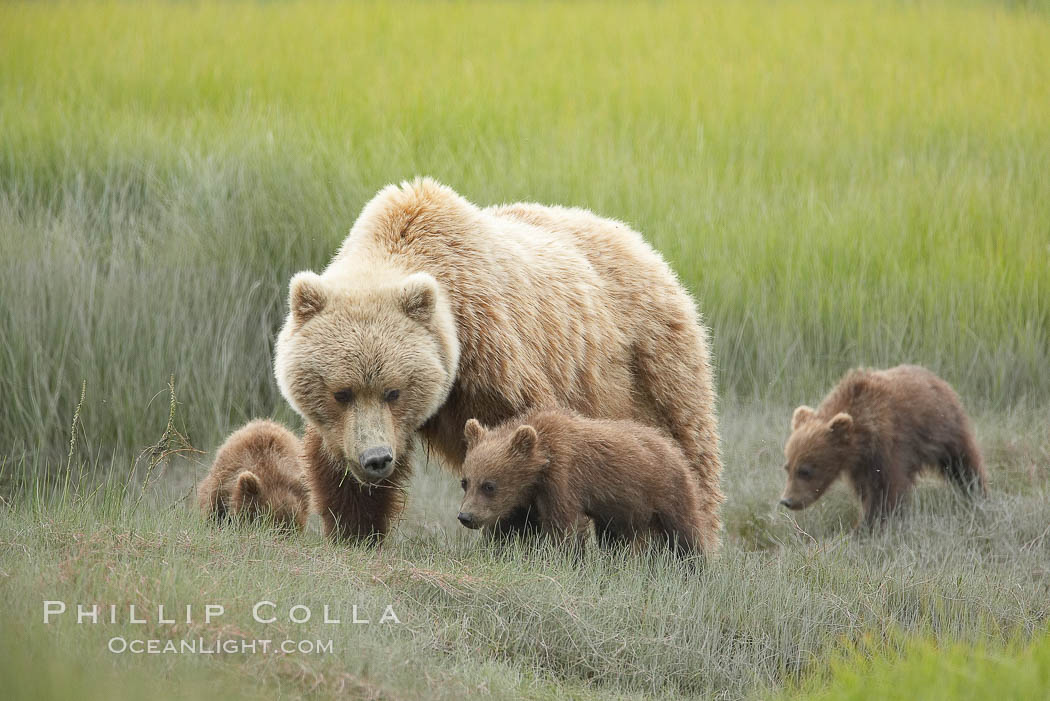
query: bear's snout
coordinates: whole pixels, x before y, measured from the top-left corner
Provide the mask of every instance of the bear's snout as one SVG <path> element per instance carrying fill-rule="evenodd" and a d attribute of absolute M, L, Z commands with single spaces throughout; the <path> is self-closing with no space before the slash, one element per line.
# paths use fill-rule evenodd
<path fill-rule="evenodd" d="M 461 512 L 458 515 L 458 519 L 461 523 L 463 525 L 468 528 L 474 529 L 478 527 L 474 518 L 472 514 Z"/>
<path fill-rule="evenodd" d="M 797 502 L 790 498 L 785 497 L 780 500 L 780 505 L 792 510 L 796 510 L 801 507 Z"/>
<path fill-rule="evenodd" d="M 365 450 L 359 456 L 359 463 L 368 476 L 381 479 L 389 475 L 393 468 L 393 452 L 389 446 L 380 446 Z"/>

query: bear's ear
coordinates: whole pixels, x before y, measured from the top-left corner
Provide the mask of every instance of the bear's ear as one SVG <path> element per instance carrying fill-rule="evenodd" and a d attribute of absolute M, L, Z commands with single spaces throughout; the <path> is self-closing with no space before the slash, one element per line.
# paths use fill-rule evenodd
<path fill-rule="evenodd" d="M 437 302 L 438 288 L 436 280 L 431 276 L 425 273 L 414 273 L 403 280 L 399 301 L 402 311 L 410 318 L 420 323 L 426 324 L 433 315 Z"/>
<path fill-rule="evenodd" d="M 853 424 L 853 418 L 848 413 L 840 412 L 833 417 L 829 424 L 829 429 L 832 434 L 837 437 L 842 437 L 847 435 L 852 428 Z"/>
<path fill-rule="evenodd" d="M 523 456 L 527 456 L 531 455 L 535 448 L 538 439 L 538 435 L 533 427 L 529 425 L 521 425 L 515 432 L 511 440 L 511 450 Z"/>
<path fill-rule="evenodd" d="M 813 418 L 815 411 L 810 407 L 803 405 L 795 409 L 792 419 L 792 430 L 796 430 L 799 426 Z"/>
<path fill-rule="evenodd" d="M 262 490 L 261 485 L 256 475 L 250 471 L 246 471 L 239 474 L 234 490 L 234 494 L 241 502 L 245 502 L 256 499 L 260 496 Z"/>
<path fill-rule="evenodd" d="M 304 271 L 295 275 L 290 283 L 289 305 L 293 320 L 298 324 L 304 323 L 323 310 L 327 303 L 327 295 L 320 276 L 310 271 Z"/>
<path fill-rule="evenodd" d="M 485 433 L 485 428 L 476 419 L 472 418 L 466 422 L 464 430 L 464 435 L 468 448 L 472 447 L 478 443 Z"/>

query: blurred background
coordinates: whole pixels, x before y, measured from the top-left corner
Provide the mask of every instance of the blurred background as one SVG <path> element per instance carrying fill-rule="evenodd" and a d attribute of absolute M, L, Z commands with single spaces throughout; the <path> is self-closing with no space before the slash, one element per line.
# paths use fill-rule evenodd
<path fill-rule="evenodd" d="M 481 205 L 520 200 L 583 206 L 631 224 L 665 255 L 695 297 L 712 331 L 723 412 L 815 403 L 848 367 L 922 363 L 946 377 L 979 412 L 1046 412 L 1050 387 L 1050 33 L 1042 6 L 989 3 L 516 4 L 400 3 L 103 4 L 4 4 L 0 13 L 0 454 L 38 470 L 66 460 L 74 410 L 86 385 L 78 428 L 80 445 L 101 461 L 132 456 L 163 433 L 169 419 L 168 377 L 174 376 L 179 430 L 197 447 L 212 448 L 230 428 L 256 415 L 296 422 L 271 379 L 271 355 L 291 273 L 324 267 L 366 201 L 383 185 L 423 174 L 434 176 Z"/>

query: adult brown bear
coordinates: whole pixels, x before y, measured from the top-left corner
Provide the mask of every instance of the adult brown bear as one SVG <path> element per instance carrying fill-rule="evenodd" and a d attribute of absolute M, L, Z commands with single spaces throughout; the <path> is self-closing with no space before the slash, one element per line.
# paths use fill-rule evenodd
<path fill-rule="evenodd" d="M 416 432 L 456 471 L 466 454 L 462 428 L 469 417 L 493 426 L 539 405 L 561 405 L 595 418 L 632 419 L 660 428 L 679 443 L 698 480 L 706 552 L 718 545 L 721 465 L 707 332 L 691 299 L 663 259 L 631 228 L 585 210 L 525 204 L 480 208 L 430 179 L 384 188 L 366 205 L 337 255 L 323 273 L 301 272 L 291 280 L 288 317 L 276 345 L 275 374 L 282 393 L 308 423 L 304 439 L 305 465 L 327 534 L 353 537 L 383 535 L 402 504 L 402 486 L 410 473 L 412 437 Z"/>

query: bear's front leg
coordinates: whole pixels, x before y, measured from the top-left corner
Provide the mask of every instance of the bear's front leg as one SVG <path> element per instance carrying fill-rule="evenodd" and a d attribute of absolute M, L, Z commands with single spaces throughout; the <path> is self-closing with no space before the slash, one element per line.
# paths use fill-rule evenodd
<path fill-rule="evenodd" d="M 378 484 L 363 484 L 347 471 L 343 460 L 336 457 L 325 445 L 320 435 L 308 426 L 304 436 L 303 466 L 308 479 L 315 508 L 320 512 L 325 536 L 338 539 L 365 540 L 374 543 L 380 542 L 389 530 L 392 521 L 402 510 L 404 503 L 403 483 L 410 473 L 411 454 L 401 455 L 395 469 L 389 478 Z"/>
<path fill-rule="evenodd" d="M 541 534 L 555 542 L 568 545 L 578 557 L 582 557 L 585 550 L 590 520 L 582 511 L 582 504 L 559 490 L 552 493 L 541 494 L 537 497 L 536 505 L 539 516 Z"/>
<path fill-rule="evenodd" d="M 404 493 L 401 486 L 389 481 L 374 485 L 362 484 L 348 474 L 342 486 L 335 491 L 328 503 L 321 511 L 324 535 L 340 540 L 365 540 L 376 544 L 389 532 L 392 520 L 403 509 Z"/>
<path fill-rule="evenodd" d="M 530 539 L 539 534 L 540 530 L 539 516 L 534 505 L 529 503 L 516 509 L 493 525 L 484 529 L 483 533 L 491 542 L 502 544 L 518 539 Z"/>
<path fill-rule="evenodd" d="M 871 491 L 861 496 L 864 513 L 863 520 L 857 525 L 869 531 L 874 532 L 882 528 L 893 515 L 902 505 L 906 493 L 906 489 L 891 483 L 884 486 L 878 491 Z"/>

